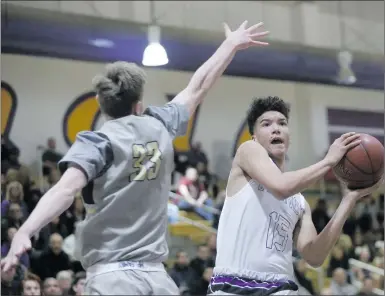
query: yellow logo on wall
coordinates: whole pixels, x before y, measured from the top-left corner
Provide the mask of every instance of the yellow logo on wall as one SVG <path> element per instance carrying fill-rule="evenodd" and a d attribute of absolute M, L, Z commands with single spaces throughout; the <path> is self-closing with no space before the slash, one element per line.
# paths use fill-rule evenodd
<path fill-rule="evenodd" d="M 74 143 L 77 133 L 84 131 L 94 130 L 97 122 L 100 116 L 100 111 L 95 92 L 88 92 L 78 97 L 68 108 L 64 116 L 62 126 L 63 134 L 65 142 L 70 146 Z"/>
<path fill-rule="evenodd" d="M 7 83 L 2 81 L 1 84 L 1 135 L 5 137 L 9 137 L 9 136 L 14 119 L 17 107 L 17 97 L 15 92 L 11 86 Z"/>
<path fill-rule="evenodd" d="M 232 155 L 234 157 L 239 146 L 243 143 L 247 141 L 252 139 L 248 128 L 247 120 L 244 120 L 244 121 L 240 127 L 240 128 L 235 139 Z"/>

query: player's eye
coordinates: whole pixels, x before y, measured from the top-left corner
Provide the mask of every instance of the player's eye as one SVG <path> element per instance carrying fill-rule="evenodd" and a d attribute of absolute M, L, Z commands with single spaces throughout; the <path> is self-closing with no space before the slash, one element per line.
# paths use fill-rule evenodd
<path fill-rule="evenodd" d="M 287 125 L 287 122 L 286 121 L 282 121 L 281 120 L 280 125 L 285 126 Z"/>

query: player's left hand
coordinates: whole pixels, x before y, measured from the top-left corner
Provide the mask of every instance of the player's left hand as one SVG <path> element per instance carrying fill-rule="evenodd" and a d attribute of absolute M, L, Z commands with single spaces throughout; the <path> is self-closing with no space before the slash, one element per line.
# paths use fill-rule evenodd
<path fill-rule="evenodd" d="M 353 198 L 356 201 L 360 200 L 360 199 L 369 195 L 376 191 L 384 182 L 384 180 L 385 176 L 383 175 L 382 177 L 377 183 L 370 187 L 361 189 L 354 189 L 356 190 L 349 189 L 345 183 L 341 182 L 341 185 L 344 198 L 345 197 Z"/>
<path fill-rule="evenodd" d="M 31 249 L 31 241 L 28 235 L 22 232 L 18 231 L 15 235 L 12 241 L 10 249 L 6 257 L 1 260 L 1 270 L 2 272 L 6 272 L 10 270 L 10 269 L 18 264 L 20 256 L 25 252 L 30 249 Z"/>
<path fill-rule="evenodd" d="M 227 40 L 231 41 L 237 50 L 245 49 L 251 46 L 265 46 L 269 44 L 266 42 L 260 41 L 261 37 L 268 35 L 270 31 L 258 32 L 258 29 L 263 26 L 263 21 L 250 27 L 247 27 L 248 22 L 244 21 L 236 31 L 232 31 L 226 23 L 224 23 L 224 27 Z"/>

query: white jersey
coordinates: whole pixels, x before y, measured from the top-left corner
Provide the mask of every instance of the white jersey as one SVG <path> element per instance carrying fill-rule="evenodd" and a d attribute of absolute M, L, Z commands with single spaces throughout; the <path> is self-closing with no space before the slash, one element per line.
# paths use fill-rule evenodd
<path fill-rule="evenodd" d="M 213 274 L 232 275 L 266 281 L 294 280 L 292 255 L 294 230 L 297 223 L 303 214 L 305 207 L 305 200 L 302 194 L 298 193 L 284 200 L 278 200 L 263 186 L 252 179 L 234 196 L 226 198 L 219 222 L 217 238 L 217 249 L 216 266 Z"/>

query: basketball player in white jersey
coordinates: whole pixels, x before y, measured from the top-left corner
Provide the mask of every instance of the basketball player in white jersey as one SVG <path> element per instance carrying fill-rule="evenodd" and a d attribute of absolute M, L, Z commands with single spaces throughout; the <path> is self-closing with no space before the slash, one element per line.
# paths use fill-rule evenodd
<path fill-rule="evenodd" d="M 340 235 L 343 225 L 357 201 L 377 188 L 382 181 L 371 188 L 357 191 L 346 191 L 336 212 L 324 230 L 318 235 L 312 222 L 310 207 L 300 192 L 320 178 L 339 162 L 347 150 L 360 144 L 359 135 L 354 133 L 344 134 L 332 144 L 325 158 L 312 166 L 296 171 L 284 172 L 285 157 L 290 141 L 288 124 L 290 107 L 279 97 L 268 97 L 254 100 L 248 112 L 248 125 L 253 140 L 243 143 L 237 151 L 228 180 L 225 202 L 219 222 L 217 241 L 217 253 L 215 269 L 207 293 L 222 295 L 288 295 L 295 294 L 298 289 L 293 274 L 292 250 L 294 245 L 305 260 L 311 265 L 316 267 L 322 264 Z"/>

